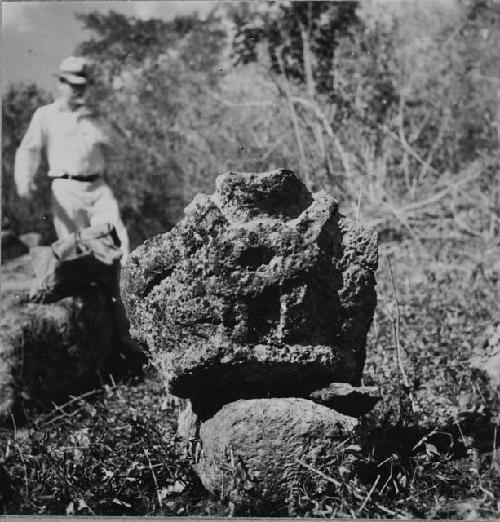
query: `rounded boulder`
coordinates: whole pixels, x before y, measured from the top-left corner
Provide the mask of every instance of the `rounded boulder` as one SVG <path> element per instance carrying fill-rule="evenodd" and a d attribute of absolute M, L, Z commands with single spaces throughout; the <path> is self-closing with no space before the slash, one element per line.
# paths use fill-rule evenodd
<path fill-rule="evenodd" d="M 272 506 L 276 507 L 283 506 L 296 487 L 320 487 L 325 478 L 313 470 L 329 464 L 339 444 L 349 437 L 358 423 L 355 419 L 308 400 L 295 398 L 239 400 L 225 406 L 211 418 L 200 425 L 199 434 L 201 449 L 195 457 L 195 468 L 205 488 L 214 493 L 253 513 L 265 512 Z"/>
<path fill-rule="evenodd" d="M 105 368 L 113 351 L 114 333 L 112 317 L 108 298 L 96 287 L 92 287 L 74 297 L 69 297 L 52 304 L 29 304 L 8 310 L 2 320 L 0 335 L 0 421 L 5 422 L 16 409 L 21 398 L 39 405 L 49 405 L 53 401 L 63 401 L 70 395 L 87 391 L 99 383 L 98 374 Z"/>

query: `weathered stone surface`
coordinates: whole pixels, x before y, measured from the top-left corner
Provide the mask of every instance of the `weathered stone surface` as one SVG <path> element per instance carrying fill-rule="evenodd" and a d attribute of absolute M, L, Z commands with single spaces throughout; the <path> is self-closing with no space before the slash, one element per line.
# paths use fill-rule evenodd
<path fill-rule="evenodd" d="M 314 391 L 304 398 L 332 409 L 339 413 L 353 417 L 359 417 L 371 411 L 377 402 L 381 400 L 381 393 L 378 387 L 374 386 L 364 386 L 354 387 L 347 383 L 332 383 L 327 387 Z M 192 402 L 188 399 L 180 399 L 179 404 L 178 427 L 177 434 L 185 441 L 192 440 L 197 437 L 200 423 L 209 416 L 214 414 L 218 408 L 204 408 L 207 402 L 200 404 L 195 402 L 194 409 Z M 215 402 L 217 407 L 227 402 L 221 398 Z M 199 398 L 194 399 L 199 401 Z"/>
<path fill-rule="evenodd" d="M 89 389 L 96 384 L 97 375 L 107 362 L 112 351 L 114 334 L 108 300 L 97 288 L 91 288 L 75 297 L 67 298 L 53 304 L 28 304 L 7 311 L 2 319 L 0 338 L 0 420 L 6 420 L 21 395 L 42 404 L 65 399 L 70 394 L 76 394 Z"/>
<path fill-rule="evenodd" d="M 471 367 L 490 383 L 492 387 L 500 389 L 500 322 L 489 326 L 486 331 L 482 342 L 476 351 L 475 355 L 470 361 Z"/>
<path fill-rule="evenodd" d="M 243 397 L 284 396 L 303 396 L 333 381 L 359 383 L 365 357 L 365 342 L 376 302 L 374 273 L 377 266 L 377 235 L 339 215 L 336 200 L 322 191 L 312 195 L 291 171 L 281 170 L 262 174 L 227 173 L 217 178 L 215 193 L 211 196 L 199 194 L 185 210 L 185 218 L 169 232 L 147 241 L 131 254 L 122 275 L 122 292 L 134 335 L 149 345 L 153 361 L 168 382 L 171 392 L 181 397 L 198 398 L 217 395 L 226 402 Z"/>
<path fill-rule="evenodd" d="M 408 421 L 412 420 L 414 425 L 425 431 L 430 431 L 435 428 L 448 426 L 456 417 L 459 411 L 456 402 L 451 400 L 450 398 L 442 394 L 437 393 L 431 388 L 422 388 L 413 393 L 413 406 L 415 410 Z"/>
<path fill-rule="evenodd" d="M 357 420 L 305 399 L 286 398 L 282 399 L 265 399 L 241 400 L 225 406 L 210 419 L 201 423 L 200 431 L 201 449 L 195 467 L 204 486 L 211 492 L 226 497 L 235 503 L 249 506 L 255 514 L 260 508 L 268 509 L 271 504 L 283 505 L 292 488 L 311 485 L 319 486 L 323 478 L 309 469 L 304 464 L 317 468 L 328 462 L 339 443 L 345 440 L 357 426 Z"/>
<path fill-rule="evenodd" d="M 308 396 L 311 400 L 319 404 L 326 406 L 346 415 L 358 417 L 369 412 L 381 398 L 380 390 L 375 386 L 364 386 L 354 387 L 347 383 L 332 383 L 329 386 L 313 392 Z"/>
<path fill-rule="evenodd" d="M 472 365 L 474 369 L 479 370 L 488 380 L 493 387 L 500 389 L 500 348 L 496 353 L 484 359 L 476 359 L 472 361 Z"/>
<path fill-rule="evenodd" d="M 177 434 L 184 442 L 198 438 L 199 422 L 199 418 L 193 411 L 192 402 L 188 399 L 179 399 L 179 406 L 177 424 Z"/>

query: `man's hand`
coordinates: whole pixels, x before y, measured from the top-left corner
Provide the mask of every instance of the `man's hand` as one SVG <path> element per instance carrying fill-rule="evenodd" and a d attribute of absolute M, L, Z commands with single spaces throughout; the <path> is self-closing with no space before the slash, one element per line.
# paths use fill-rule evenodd
<path fill-rule="evenodd" d="M 19 197 L 25 199 L 29 198 L 33 192 L 37 189 L 36 185 L 33 183 L 31 183 L 27 184 L 17 185 L 17 192 Z"/>
<path fill-rule="evenodd" d="M 30 192 L 29 187 L 25 187 L 21 188 L 18 188 L 17 192 L 19 197 L 23 199 L 25 199 L 29 198 L 30 194 Z"/>

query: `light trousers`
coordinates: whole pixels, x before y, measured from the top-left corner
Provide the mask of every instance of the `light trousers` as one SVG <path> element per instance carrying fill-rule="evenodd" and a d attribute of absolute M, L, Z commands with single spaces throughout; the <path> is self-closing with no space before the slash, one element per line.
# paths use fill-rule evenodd
<path fill-rule="evenodd" d="M 52 183 L 52 207 L 55 230 L 58 238 L 66 236 L 84 228 L 104 223 L 109 223 L 114 225 L 121 243 L 122 256 L 122 265 L 129 255 L 129 238 L 125 227 L 121 219 L 118 204 L 110 187 L 100 178 L 94 181 L 86 182 L 69 179 L 56 179 Z"/>
<path fill-rule="evenodd" d="M 101 179 L 89 182 L 67 179 L 55 179 L 52 183 L 52 205 L 54 224 L 58 238 L 69 235 L 83 228 L 104 223 L 109 223 L 114 225 L 121 243 L 122 257 L 121 262 L 124 263 L 129 253 L 129 238 L 125 227 L 121 219 L 117 201 L 108 185 Z M 120 295 L 120 287 L 119 283 L 120 271 L 116 270 L 115 279 L 108 285 L 107 290 L 111 298 L 111 308 L 118 341 L 118 349 L 124 353 L 143 353 L 138 344 L 130 338 L 129 329 L 130 324 Z"/>

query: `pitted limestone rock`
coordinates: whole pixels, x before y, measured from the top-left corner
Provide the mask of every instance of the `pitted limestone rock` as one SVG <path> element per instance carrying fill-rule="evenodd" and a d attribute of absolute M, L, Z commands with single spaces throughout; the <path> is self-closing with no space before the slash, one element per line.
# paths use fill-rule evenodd
<path fill-rule="evenodd" d="M 171 392 L 178 396 L 199 399 L 207 395 L 220 396 L 222 403 L 241 398 L 305 394 L 335 381 L 358 384 L 364 363 L 366 334 L 371 323 L 376 302 L 374 273 L 377 266 L 377 235 L 340 215 L 336 201 L 323 191 L 312 195 L 291 171 L 280 170 L 261 174 L 226 173 L 217 178 L 215 193 L 211 196 L 199 194 L 185 210 L 185 218 L 169 232 L 152 238 L 131 254 L 122 274 L 122 292 L 134 335 L 149 345 L 153 362 L 167 381 Z"/>

